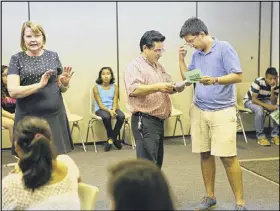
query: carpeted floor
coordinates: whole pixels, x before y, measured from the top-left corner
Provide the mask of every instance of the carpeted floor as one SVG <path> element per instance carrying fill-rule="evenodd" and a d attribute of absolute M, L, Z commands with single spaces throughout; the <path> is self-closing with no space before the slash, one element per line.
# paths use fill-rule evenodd
<path fill-rule="evenodd" d="M 165 155 L 164 159 L 163 170 L 170 184 L 174 197 L 174 201 L 176 209 L 193 210 L 205 193 L 201 172 L 199 155 L 191 152 L 191 144 L 190 137 L 187 138 L 187 146 L 183 145 L 182 137 L 165 140 Z M 104 152 L 102 145 L 97 145 L 98 153 L 94 153 L 94 147 L 89 145 L 86 152 L 83 151 L 81 146 L 76 146 L 74 151 L 68 154 L 74 159 L 80 170 L 83 182 L 97 186 L 100 190 L 96 205 L 96 210 L 106 210 L 110 208 L 109 198 L 106 191 L 107 175 L 107 167 L 112 164 L 124 159 L 135 158 L 135 150 L 128 146 L 124 146 L 123 150 L 117 150 L 114 148 L 108 152 Z M 279 210 L 279 186 L 250 173 L 247 171 L 243 171 L 244 191 L 244 196 L 249 210 Z M 244 138 L 242 134 L 238 134 L 238 141 L 237 143 L 239 159 L 251 159 L 273 157 L 279 157 L 279 146 L 273 145 L 270 147 L 262 147 L 257 144 L 253 134 L 247 134 L 248 144 L 244 143 Z M 215 193 L 218 205 L 217 210 L 231 210 L 235 208 L 234 196 L 229 185 L 225 171 L 220 159 L 216 158 L 216 174 Z M 16 161 L 11 155 L 9 151 L 2 151 L 2 164 Z M 2 177 L 8 174 L 11 168 L 2 168 Z"/>
<path fill-rule="evenodd" d="M 241 166 L 257 174 L 275 182 L 279 184 L 279 159 L 275 160 L 268 160 L 250 161 L 244 161 L 240 162 Z"/>

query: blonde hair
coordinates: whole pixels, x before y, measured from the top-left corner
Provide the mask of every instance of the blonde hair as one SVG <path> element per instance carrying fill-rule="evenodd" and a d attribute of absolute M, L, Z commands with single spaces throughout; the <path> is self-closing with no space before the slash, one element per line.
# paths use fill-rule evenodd
<path fill-rule="evenodd" d="M 45 32 L 43 28 L 40 24 L 39 24 L 31 21 L 27 21 L 23 23 L 21 30 L 21 39 L 20 46 L 22 50 L 26 51 L 27 49 L 25 45 L 24 36 L 25 30 L 26 28 L 30 28 L 31 29 L 33 33 L 37 34 L 42 33 L 43 39 L 43 43 L 42 48 L 43 48 L 46 42 L 46 37 Z"/>

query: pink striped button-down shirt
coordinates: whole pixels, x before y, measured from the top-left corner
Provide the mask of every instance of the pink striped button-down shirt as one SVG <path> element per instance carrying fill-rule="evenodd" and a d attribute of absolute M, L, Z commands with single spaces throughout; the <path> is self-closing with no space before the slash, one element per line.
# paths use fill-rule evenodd
<path fill-rule="evenodd" d="M 141 55 L 132 61 L 128 66 L 124 73 L 124 81 L 127 94 L 128 98 L 128 102 L 130 109 L 132 113 L 140 112 L 148 114 L 157 117 L 161 119 L 165 119 L 169 117 L 171 113 L 172 106 L 171 101 L 169 94 L 165 93 L 157 92 L 144 96 L 130 97 L 130 95 L 136 88 L 142 84 L 147 85 L 158 83 L 168 82 L 172 82 L 171 76 L 165 72 L 165 68 L 160 64 L 158 62 L 154 68 L 151 63 L 144 57 Z"/>

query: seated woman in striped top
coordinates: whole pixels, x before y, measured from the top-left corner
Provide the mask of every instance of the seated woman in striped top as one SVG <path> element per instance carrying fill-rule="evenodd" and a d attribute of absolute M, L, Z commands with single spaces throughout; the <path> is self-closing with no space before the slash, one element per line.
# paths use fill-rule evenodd
<path fill-rule="evenodd" d="M 122 111 L 118 107 L 118 102 L 119 98 L 118 93 L 118 86 L 114 84 L 115 80 L 113 72 L 110 67 L 102 67 L 99 73 L 98 79 L 96 81 L 97 85 L 93 88 L 93 92 L 95 100 L 95 113 L 102 118 L 105 127 L 107 132 L 107 140 L 104 151 L 109 151 L 113 143 L 118 150 L 122 148 L 121 142 L 116 139 L 124 122 L 125 117 Z M 112 128 L 111 119 L 115 117 L 117 121 L 113 130 Z"/>

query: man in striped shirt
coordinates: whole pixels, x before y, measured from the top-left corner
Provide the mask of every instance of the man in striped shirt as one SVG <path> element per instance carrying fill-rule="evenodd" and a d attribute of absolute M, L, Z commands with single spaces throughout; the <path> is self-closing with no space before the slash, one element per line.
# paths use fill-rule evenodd
<path fill-rule="evenodd" d="M 131 113 L 132 113 L 131 124 L 133 134 L 136 141 L 136 150 L 137 158 L 147 159 L 152 161 L 161 168 L 163 161 L 164 148 L 163 144 L 164 132 L 164 120 L 168 118 L 171 114 L 172 105 L 170 95 L 178 91 L 183 91 L 185 87 L 185 83 L 177 83 L 183 85 L 180 87 L 172 82 L 171 76 L 166 72 L 164 67 L 158 62 L 164 51 L 163 44 L 165 37 L 160 33 L 154 30 L 145 32 L 140 41 L 140 45 L 141 55 L 139 56 L 130 63 L 124 73 L 124 81 Z"/>
<path fill-rule="evenodd" d="M 270 146 L 270 141 L 266 137 L 264 130 L 264 111 L 266 110 L 270 112 L 280 108 L 277 104 L 277 98 L 279 94 L 278 78 L 278 74 L 275 68 L 271 67 L 266 70 L 265 77 L 260 77 L 256 79 L 252 84 L 249 90 L 246 94 L 243 101 L 245 107 L 250 109 L 255 115 L 255 123 L 256 135 L 258 140 L 258 144 L 265 146 Z M 273 129 L 271 135 L 272 139 L 272 143 L 279 145 L 279 126 L 273 119 Z"/>

